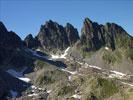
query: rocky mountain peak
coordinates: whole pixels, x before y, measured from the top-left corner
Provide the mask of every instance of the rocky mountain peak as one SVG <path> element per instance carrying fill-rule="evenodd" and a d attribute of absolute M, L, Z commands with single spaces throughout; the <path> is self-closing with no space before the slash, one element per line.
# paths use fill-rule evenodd
<path fill-rule="evenodd" d="M 46 22 L 43 26 L 42 24 L 40 31 L 37 36 L 38 41 L 40 41 L 41 45 L 44 49 L 48 49 L 50 50 L 57 49 L 61 50 L 65 49 L 69 46 L 74 44 L 79 38 L 77 29 L 72 26 L 71 24 L 67 23 L 65 27 L 62 27 L 64 26 L 58 24 L 58 23 L 51 20 L 47 21 Z"/>
<path fill-rule="evenodd" d="M 77 41 L 79 38 L 78 32 L 76 28 L 72 27 L 74 26 L 69 23 L 67 23 L 65 27 L 65 31 L 67 34 L 70 45 L 74 45 Z"/>
<path fill-rule="evenodd" d="M 84 23 L 90 23 L 91 25 L 92 21 L 88 18 L 87 17 L 84 19 Z"/>
<path fill-rule="evenodd" d="M 81 36 L 81 43 L 85 45 L 89 50 L 93 50 L 92 49 L 96 50 L 102 47 L 102 46 L 106 46 L 105 45 L 110 47 L 113 51 L 116 47 L 121 47 L 123 46 L 122 43 L 125 39 L 125 42 L 128 44 L 125 44 L 125 46 L 131 44 L 131 35 L 130 37 L 127 32 L 120 26 L 114 23 L 107 23 L 104 25 L 99 25 L 98 23 L 94 22 L 93 22 L 87 18 L 85 18 L 83 25 L 82 32 L 81 30 L 82 35 Z M 130 43 L 127 42 L 129 42 L 130 40 Z"/>
<path fill-rule="evenodd" d="M 33 37 L 32 34 L 29 34 L 29 36 L 28 34 L 24 40 L 24 44 L 29 48 L 35 48 L 40 46 L 39 43 L 36 38 Z"/>
<path fill-rule="evenodd" d="M 21 39 L 17 34 L 12 31 L 9 32 L 6 28 L 2 22 L 0 22 L 0 46 L 2 47 L 4 46 L 10 48 L 14 47 L 12 48 L 16 47 L 14 48 L 18 47 L 22 45 L 21 42 L 22 44 Z"/>
<path fill-rule="evenodd" d="M 7 30 L 3 23 L 0 21 L 0 32 L 3 33 L 7 32 Z"/>

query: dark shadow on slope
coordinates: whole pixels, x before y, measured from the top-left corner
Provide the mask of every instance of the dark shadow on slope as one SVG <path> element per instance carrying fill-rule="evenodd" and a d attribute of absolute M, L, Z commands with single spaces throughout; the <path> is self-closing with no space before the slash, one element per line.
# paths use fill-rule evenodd
<path fill-rule="evenodd" d="M 27 88 L 31 86 L 31 84 L 29 83 L 27 83 L 16 78 L 12 76 L 8 73 L 6 71 L 0 70 L 0 76 L 1 78 L 6 84 L 8 91 L 12 90 L 17 92 L 18 93 L 17 97 L 21 96 L 21 93 L 27 89 Z"/>
<path fill-rule="evenodd" d="M 23 55 L 25 55 L 27 57 L 34 59 L 38 59 L 53 65 L 59 67 L 66 68 L 67 67 L 66 64 L 65 64 L 60 60 L 56 61 L 58 60 L 51 60 L 47 58 L 50 58 L 48 55 L 39 51 L 39 53 L 36 53 L 40 56 L 35 55 L 30 51 L 26 50 L 23 48 L 22 49 Z M 41 54 L 42 55 L 40 55 L 40 54 Z"/>

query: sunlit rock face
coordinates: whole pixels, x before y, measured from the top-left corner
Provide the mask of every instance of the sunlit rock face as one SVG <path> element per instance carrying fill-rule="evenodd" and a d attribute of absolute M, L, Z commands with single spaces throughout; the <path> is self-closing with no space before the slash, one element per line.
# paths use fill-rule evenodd
<path fill-rule="evenodd" d="M 92 22 L 89 18 L 85 18 L 84 22 L 83 23 L 83 27 L 81 33 L 82 33 L 81 36 L 81 43 L 85 45 L 89 50 L 95 50 L 99 49 L 103 46 L 105 46 L 105 45 L 109 47 L 113 50 L 114 50 L 118 47 L 122 47 L 127 46 L 128 48 L 130 44 L 131 47 L 132 41 L 132 37 L 128 35 L 128 33 L 120 26 L 114 23 L 107 23 L 104 25 L 99 25 L 98 23 L 94 22 Z M 125 45 L 120 45 L 123 43 Z M 126 42 L 128 44 L 125 44 Z M 124 42 L 125 39 L 125 43 Z"/>

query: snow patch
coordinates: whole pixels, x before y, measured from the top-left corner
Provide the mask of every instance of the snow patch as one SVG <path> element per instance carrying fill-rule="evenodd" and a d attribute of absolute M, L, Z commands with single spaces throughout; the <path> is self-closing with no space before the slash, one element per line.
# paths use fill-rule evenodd
<path fill-rule="evenodd" d="M 30 79 L 28 78 L 22 77 L 18 78 L 23 81 L 28 83 L 29 81 L 30 83 Z"/>
<path fill-rule="evenodd" d="M 112 71 L 109 72 L 113 73 L 109 75 L 109 78 L 120 78 L 121 79 L 125 76 L 127 75 L 121 72 L 115 71 L 110 70 Z"/>
<path fill-rule="evenodd" d="M 29 78 L 25 78 L 23 75 L 24 71 L 28 68 L 26 67 L 24 68 L 20 71 L 21 72 L 16 71 L 13 69 L 8 69 L 6 72 L 13 76 L 13 77 L 18 78 L 18 79 L 23 81 L 26 82 L 30 82 L 30 79 Z"/>
<path fill-rule="evenodd" d="M 31 94 L 27 95 L 30 97 L 37 96 L 39 94 L 36 93 Z"/>
<path fill-rule="evenodd" d="M 71 74 L 68 78 L 69 82 L 72 78 Z"/>
<path fill-rule="evenodd" d="M 70 48 L 69 46 L 65 51 L 63 55 L 60 55 L 62 56 L 60 57 L 65 59 L 67 55 Z"/>
<path fill-rule="evenodd" d="M 61 69 L 62 71 L 67 72 L 73 75 L 77 73 L 77 71 L 70 71 L 66 69 Z"/>
<path fill-rule="evenodd" d="M 97 66 L 89 65 L 89 67 L 101 70 L 103 68 L 101 68 Z"/>
<path fill-rule="evenodd" d="M 121 79 L 123 77 L 115 74 L 111 74 L 110 73 L 109 78 L 120 78 Z"/>
<path fill-rule="evenodd" d="M 117 74 L 116 75 L 124 76 L 127 75 L 121 72 L 111 70 L 110 72 Z"/>
<path fill-rule="evenodd" d="M 124 82 L 121 81 L 122 84 L 128 85 L 133 87 L 133 84 L 131 84 Z"/>
<path fill-rule="evenodd" d="M 60 55 L 55 55 L 51 54 L 51 58 L 54 59 L 66 59 L 66 57 L 70 48 L 69 46 L 64 52 L 64 54 Z"/>
<path fill-rule="evenodd" d="M 52 91 L 53 90 L 48 90 L 47 93 L 51 93 Z"/>
<path fill-rule="evenodd" d="M 38 47 L 36 50 L 37 51 L 41 51 Z"/>
<path fill-rule="evenodd" d="M 77 63 L 80 63 L 78 64 L 83 65 L 83 63 L 77 61 Z"/>
<path fill-rule="evenodd" d="M 81 99 L 81 95 L 75 94 L 70 97 L 72 97 L 76 99 Z"/>
<path fill-rule="evenodd" d="M 109 48 L 107 47 L 105 47 L 105 50 L 109 50 Z"/>
<path fill-rule="evenodd" d="M 37 89 L 37 87 L 33 85 L 30 87 L 33 89 Z"/>
<path fill-rule="evenodd" d="M 59 59 L 61 57 L 58 55 L 51 55 L 51 58 L 54 59 Z"/>

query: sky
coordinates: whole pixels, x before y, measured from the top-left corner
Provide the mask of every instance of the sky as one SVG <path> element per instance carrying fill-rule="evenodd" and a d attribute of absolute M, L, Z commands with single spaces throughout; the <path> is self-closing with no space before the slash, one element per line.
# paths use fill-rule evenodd
<path fill-rule="evenodd" d="M 133 0 L 0 0 L 0 21 L 2 21 L 5 25 L 9 31 L 11 30 L 15 32 L 23 39 L 29 34 L 33 34 L 33 37 L 37 35 L 40 29 L 40 26 L 50 19 L 57 22 L 62 25 L 65 26 L 67 22 L 71 23 L 75 27 L 78 29 L 79 33 L 80 34 L 82 26 L 83 26 L 83 19 L 87 17 L 93 21 L 97 22 L 100 24 L 104 24 L 107 22 L 112 22 L 116 23 L 124 28 L 129 34 L 133 36 Z"/>

